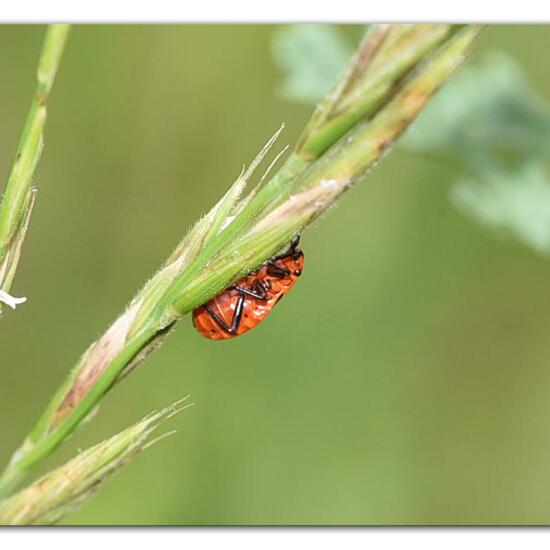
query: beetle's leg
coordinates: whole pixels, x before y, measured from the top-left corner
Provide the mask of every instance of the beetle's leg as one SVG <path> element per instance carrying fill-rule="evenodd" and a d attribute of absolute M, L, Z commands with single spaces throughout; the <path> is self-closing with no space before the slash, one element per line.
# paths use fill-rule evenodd
<path fill-rule="evenodd" d="M 284 266 L 278 264 L 275 260 L 281 258 L 275 258 L 274 260 L 270 260 L 266 262 L 267 268 L 267 273 L 272 276 L 279 278 L 289 277 L 291 273 L 289 269 Z"/>
<path fill-rule="evenodd" d="M 208 304 L 204 307 L 217 324 L 226 332 L 230 334 L 234 334 L 238 330 L 240 323 L 244 306 L 245 296 L 243 292 L 239 291 L 237 302 L 233 315 L 232 321 L 230 327 Z"/>
<path fill-rule="evenodd" d="M 252 288 L 248 288 L 239 286 L 231 287 L 244 294 L 260 300 L 267 301 L 268 297 L 267 291 L 269 290 L 269 286 L 264 282 L 258 279 L 257 278 Z"/>
<path fill-rule="evenodd" d="M 300 241 L 301 235 L 299 234 L 294 237 L 294 238 L 291 242 L 290 246 L 290 250 L 292 251 L 296 250 L 297 247 Z"/>
<path fill-rule="evenodd" d="M 268 264 L 275 261 L 293 256 L 299 251 L 297 247 L 299 243 L 300 239 L 300 235 L 297 235 L 291 242 L 287 251 L 276 256 L 272 258 L 270 262 L 266 262 Z"/>

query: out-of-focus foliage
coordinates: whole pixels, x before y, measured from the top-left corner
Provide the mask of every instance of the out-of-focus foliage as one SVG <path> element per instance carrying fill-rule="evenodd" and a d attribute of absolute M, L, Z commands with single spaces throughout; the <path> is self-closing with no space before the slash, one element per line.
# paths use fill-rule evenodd
<path fill-rule="evenodd" d="M 520 66 L 510 57 L 502 53 L 491 53 L 476 65 L 468 64 L 453 77 L 434 99 L 407 133 L 402 142 L 405 147 L 417 151 L 452 155 L 467 167 L 477 168 L 480 163 L 482 168 L 490 158 L 508 164 L 515 162 L 521 163 L 527 158 L 537 156 L 548 151 L 550 143 L 550 109 L 541 97 L 533 90 Z"/>
<path fill-rule="evenodd" d="M 334 82 L 338 74 L 346 65 L 354 50 L 353 44 L 334 26 L 329 25 L 306 24 L 280 27 L 273 33 L 272 54 L 275 62 L 284 75 L 279 87 L 279 94 L 286 100 L 309 104 L 314 104 L 321 99 Z"/>
<path fill-rule="evenodd" d="M 514 60 L 502 54 L 494 54 L 487 57 L 482 65 L 466 68 L 445 87 L 406 135 L 403 144 L 412 150 L 444 155 L 451 155 L 468 175 L 452 188 L 451 193 L 456 205 L 490 228 L 506 233 L 541 253 L 550 255 L 550 184 L 545 161 L 550 149 L 550 107 L 531 87 L 524 73 Z"/>
<path fill-rule="evenodd" d="M 548 175 L 546 158 L 550 152 L 550 107 L 531 87 L 523 70 L 513 59 L 503 54 L 493 54 L 486 57 L 481 65 L 467 67 L 448 83 L 405 136 L 402 144 L 411 150 L 453 157 L 466 176 L 452 187 L 451 194 L 457 207 L 489 227 L 508 234 L 541 253 L 550 254 L 550 180 Z"/>
<path fill-rule="evenodd" d="M 501 52 L 492 52 L 476 65 L 467 65 L 443 88 L 407 132 L 399 145 L 415 153 L 428 154 L 441 160 L 452 160 L 466 175 L 450 189 L 453 202 L 464 212 L 490 228 L 505 232 L 539 252 L 550 254 L 550 203 L 548 199 L 550 184 L 545 161 L 550 151 L 550 106 L 531 86 L 523 70 L 513 58 Z M 319 37 L 317 41 L 310 40 L 292 26 L 278 31 L 280 37 L 287 31 L 293 38 L 292 47 L 287 50 L 280 48 L 273 50 L 278 65 L 284 68 L 282 90 L 298 81 L 302 86 L 293 86 L 294 94 L 284 94 L 284 98 L 299 101 L 307 101 L 313 95 L 307 92 L 309 86 L 322 86 L 325 91 L 329 89 L 331 80 L 341 67 L 336 65 L 334 58 L 327 60 L 322 48 L 343 43 L 344 36 L 331 27 L 316 27 L 308 30 Z M 318 66 L 303 72 L 299 52 L 303 50 Z M 311 78 L 311 74 L 324 74 L 325 80 Z M 312 50 L 320 44 L 317 54 Z"/>
<path fill-rule="evenodd" d="M 543 165 L 535 162 L 530 163 L 526 162 L 518 168 L 505 171 L 493 168 L 480 175 L 480 179 L 459 181 L 452 189 L 452 197 L 456 205 L 467 213 L 476 217 L 480 222 L 498 230 L 508 232 L 518 239 L 541 253 L 550 254 L 550 182 Z"/>

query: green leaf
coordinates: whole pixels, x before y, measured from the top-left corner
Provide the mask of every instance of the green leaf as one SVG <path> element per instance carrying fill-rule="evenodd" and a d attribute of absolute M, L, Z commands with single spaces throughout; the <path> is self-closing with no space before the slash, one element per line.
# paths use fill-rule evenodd
<path fill-rule="evenodd" d="M 485 174 L 481 180 L 464 180 L 455 185 L 452 192 L 452 199 L 458 208 L 477 219 L 482 224 L 500 232 L 510 235 L 542 254 L 550 255 L 550 177 L 543 165 L 536 162 L 523 164 L 519 170 L 514 172 L 495 169 Z"/>
<path fill-rule="evenodd" d="M 493 53 L 486 58 L 479 67 L 468 66 L 455 76 L 440 92 L 409 130 L 402 141 L 402 145 L 414 151 L 453 155 L 466 165 L 483 161 L 483 156 L 493 156 L 503 161 L 515 160 L 522 163 L 526 157 L 532 157 L 548 151 L 550 143 L 550 107 L 531 87 L 521 67 L 510 57 L 501 53 Z"/>
<path fill-rule="evenodd" d="M 404 137 L 402 145 L 413 151 L 451 157 L 464 167 L 467 176 L 452 188 L 451 197 L 456 206 L 482 224 L 500 233 L 506 234 L 542 254 L 550 255 L 550 182 L 547 159 L 550 148 L 550 107 L 531 86 L 522 68 L 510 57 L 501 53 L 492 53 L 477 67 L 468 66 L 448 84 L 422 114 Z"/>

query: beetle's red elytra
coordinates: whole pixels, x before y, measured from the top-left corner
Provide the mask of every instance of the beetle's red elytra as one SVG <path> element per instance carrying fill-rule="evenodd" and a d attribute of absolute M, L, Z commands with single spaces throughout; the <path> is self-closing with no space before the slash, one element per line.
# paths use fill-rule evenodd
<path fill-rule="evenodd" d="M 196 329 L 205 337 L 212 340 L 226 340 L 245 333 L 252 329 L 265 319 L 275 305 L 293 286 L 302 273 L 304 260 L 303 252 L 297 248 L 298 239 L 292 242 L 288 251 L 271 259 L 259 268 L 193 311 L 193 323 Z"/>

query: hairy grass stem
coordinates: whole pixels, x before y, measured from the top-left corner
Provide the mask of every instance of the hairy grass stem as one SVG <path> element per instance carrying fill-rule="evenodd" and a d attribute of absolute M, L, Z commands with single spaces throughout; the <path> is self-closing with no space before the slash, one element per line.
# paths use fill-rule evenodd
<path fill-rule="evenodd" d="M 284 248 L 290 240 L 330 207 L 347 190 L 367 173 L 411 123 L 433 95 L 463 61 L 480 30 L 480 26 L 416 25 L 373 25 L 341 79 L 307 124 L 300 140 L 276 175 L 262 181 L 246 195 L 245 191 L 254 169 L 272 144 L 274 138 L 210 212 L 195 224 L 165 263 L 100 339 L 88 348 L 13 457 L 0 479 L 0 496 L 9 494 L 29 470 L 62 443 L 97 406 L 106 392 L 125 376 L 158 346 L 179 319 Z"/>
<path fill-rule="evenodd" d="M 73 511 L 83 502 L 91 497 L 115 473 L 123 467 L 138 454 L 174 432 L 168 432 L 153 439 L 149 437 L 164 421 L 191 405 L 186 397 L 161 410 L 150 414 L 130 427 L 92 447 L 79 453 L 76 457 L 43 476 L 35 482 L 4 501 L 0 503 L 0 525 L 46 525 L 58 522 L 65 515 Z"/>
<path fill-rule="evenodd" d="M 37 85 L 23 131 L 18 145 L 14 162 L 0 206 L 0 314 L 4 303 L 13 308 L 27 299 L 15 298 L 9 294 L 17 268 L 35 199 L 36 190 L 32 185 L 34 174 L 44 146 L 44 130 L 47 113 L 47 103 L 60 62 L 69 29 L 68 24 L 50 25 L 47 29 L 37 70 Z"/>

